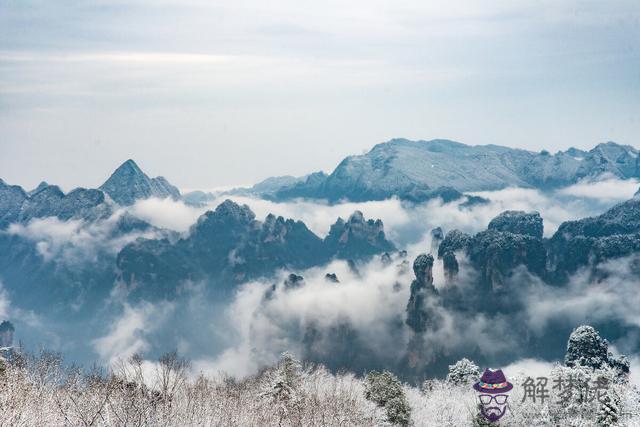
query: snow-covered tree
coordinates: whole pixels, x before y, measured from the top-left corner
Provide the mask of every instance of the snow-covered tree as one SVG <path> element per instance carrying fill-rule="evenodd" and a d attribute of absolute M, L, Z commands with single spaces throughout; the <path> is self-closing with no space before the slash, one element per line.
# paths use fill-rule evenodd
<path fill-rule="evenodd" d="M 621 400 L 616 391 L 614 390 L 608 390 L 605 397 L 601 399 L 600 408 L 597 417 L 597 425 L 600 426 L 607 427 L 616 426 L 620 420 L 621 410 Z"/>
<path fill-rule="evenodd" d="M 367 374 L 365 381 L 365 397 L 378 405 L 386 409 L 389 422 L 396 425 L 405 426 L 409 425 L 411 409 L 406 399 L 401 383 L 395 375 L 387 371 L 380 372 L 372 371 Z"/>
<path fill-rule="evenodd" d="M 454 387 L 450 381 L 431 379 L 423 390 L 402 383 L 390 372 L 372 372 L 364 378 L 348 373 L 336 374 L 321 366 L 301 365 L 293 356 L 285 354 L 278 363 L 253 376 L 242 378 L 176 375 L 184 365 L 175 354 L 154 362 L 135 356 L 118 370 L 111 371 L 72 369 L 54 354 L 44 352 L 34 356 L 18 354 L 7 359 L 5 371 L 0 376 L 0 425 L 20 426 L 45 425 L 54 427 L 71 425 L 130 426 L 142 427 L 152 425 L 181 426 L 220 425 L 237 426 L 363 426 L 472 426 L 492 426 L 479 414 L 477 393 L 469 386 Z M 508 410 L 498 424 L 503 427 L 540 426 L 607 426 L 640 425 L 640 391 L 628 382 L 616 382 L 616 370 L 609 367 L 598 369 L 579 365 L 572 367 L 558 365 L 549 373 L 548 396 L 544 403 L 527 398 L 523 384 L 531 373 L 510 374 L 509 379 L 515 386 L 510 393 Z"/>
<path fill-rule="evenodd" d="M 608 362 L 608 345 L 607 341 L 601 338 L 599 334 L 593 327 L 586 325 L 581 325 L 574 329 L 569 338 L 565 358 L 565 364 L 570 367 L 579 366 L 583 366 L 595 369 L 599 369 Z"/>
<path fill-rule="evenodd" d="M 390 422 L 395 425 L 404 426 L 408 426 L 410 422 L 411 407 L 403 395 L 403 396 L 393 398 L 388 401 L 385 406 L 387 417 Z"/>
<path fill-rule="evenodd" d="M 453 385 L 468 385 L 478 380 L 480 376 L 480 368 L 471 360 L 464 358 L 454 364 L 449 366 L 448 374 L 446 378 L 447 382 Z"/>
<path fill-rule="evenodd" d="M 298 387 L 301 375 L 301 363 L 289 353 L 285 351 L 281 356 L 280 360 L 276 366 L 268 374 L 268 380 L 264 387 L 262 395 L 278 402 L 284 402 L 296 400 L 296 390 Z"/>
<path fill-rule="evenodd" d="M 565 365 L 571 367 L 581 366 L 595 369 L 610 368 L 615 370 L 619 379 L 625 381 L 630 371 L 630 365 L 625 356 L 615 357 L 609 350 L 607 340 L 602 338 L 599 334 L 593 327 L 586 325 L 582 325 L 573 330 L 569 338 L 565 358 Z"/>
<path fill-rule="evenodd" d="M 625 355 L 621 355 L 616 358 L 610 351 L 608 355 L 609 361 L 609 366 L 616 372 L 617 376 L 616 380 L 619 381 L 624 382 L 628 381 L 628 379 L 630 372 L 630 363 Z"/>

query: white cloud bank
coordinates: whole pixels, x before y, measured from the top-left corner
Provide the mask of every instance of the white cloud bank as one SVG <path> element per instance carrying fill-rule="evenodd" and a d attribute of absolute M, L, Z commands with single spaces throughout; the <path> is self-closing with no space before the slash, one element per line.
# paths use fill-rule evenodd
<path fill-rule="evenodd" d="M 160 199 L 154 198 L 137 201 L 129 210 L 131 214 L 150 223 L 151 225 L 180 232 L 185 232 L 196 222 L 197 218 L 205 212 L 207 208 L 197 208 L 187 205 L 183 202 L 174 200 L 170 198 Z"/>
<path fill-rule="evenodd" d="M 362 210 L 367 218 L 381 218 L 390 237 L 405 244 L 409 251 L 409 264 L 399 267 L 400 259 L 385 267 L 377 258 L 355 273 L 342 261 L 300 272 L 307 283 L 303 288 L 284 290 L 280 285 L 271 300 L 264 302 L 263 296 L 273 283 L 251 282 L 242 287 L 227 312 L 225 326 L 237 340 L 213 359 L 200 357 L 194 359 L 194 370 L 221 371 L 240 376 L 254 372 L 262 366 L 273 362 L 281 351 L 304 352 L 304 339 L 290 331 L 317 330 L 320 334 L 314 351 L 321 353 L 332 347 L 322 335 L 335 332 L 336 328 L 347 325 L 354 330 L 372 354 L 399 358 L 406 350 L 408 337 L 394 329 L 389 329 L 389 324 L 403 324 L 409 292 L 408 286 L 414 277 L 409 265 L 418 253 L 429 251 L 428 233 L 434 226 L 442 226 L 447 230 L 458 228 L 471 232 L 483 230 L 494 216 L 507 209 L 539 210 L 545 220 L 545 234 L 550 235 L 561 222 L 603 212 L 603 204 L 571 188 L 547 194 L 531 189 L 510 188 L 481 194 L 492 202 L 466 209 L 457 202 L 445 204 L 438 200 L 415 206 L 392 199 L 384 201 L 331 205 L 309 201 L 278 203 L 243 197 L 230 197 L 240 203 L 247 203 L 261 220 L 269 212 L 301 220 L 322 237 L 338 216 L 346 217 L 355 210 Z M 528 305 L 532 327 L 543 328 L 547 320 L 562 316 L 581 322 L 585 319 L 602 319 L 611 314 L 611 307 L 618 307 L 614 316 L 630 325 L 640 325 L 640 321 L 634 312 L 637 302 L 631 295 L 636 283 L 629 280 L 631 263 L 609 266 L 609 272 L 618 272 L 617 279 L 606 282 L 580 284 L 578 276 L 567 289 L 541 293 Z M 158 330 L 176 308 L 171 304 L 143 305 L 125 305 L 104 335 L 93 341 L 94 348 L 102 360 L 109 363 L 137 352 L 154 351 Z M 115 217 L 103 223 L 86 224 L 81 221 L 63 222 L 53 218 L 37 219 L 25 225 L 12 225 L 9 232 L 37 241 L 42 256 L 89 260 L 107 238 Z M 205 208 L 195 208 L 176 201 L 152 199 L 136 203 L 129 211 L 156 225 L 185 232 L 204 210 L 214 208 L 223 199 L 217 199 Z M 491 335 L 509 326 L 490 322 L 480 316 L 464 321 L 445 315 L 445 328 L 432 338 L 458 347 L 475 341 L 492 343 Z M 626 199 L 638 183 L 620 182 L 614 197 L 607 198 L 604 206 Z M 437 285 L 444 283 L 441 264 L 437 261 L 433 269 Z M 107 245 L 114 250 L 137 236 L 128 235 Z M 323 276 L 328 272 L 337 273 L 340 284 L 328 283 Z M 582 187 L 592 185 L 595 189 L 613 185 L 609 179 L 606 183 L 580 183 Z M 460 327 L 463 323 L 469 326 L 460 334 Z M 190 342 L 180 344 L 188 352 Z"/>
<path fill-rule="evenodd" d="M 584 180 L 562 189 L 558 190 L 558 194 L 581 198 L 592 199 L 609 202 L 617 202 L 631 198 L 638 190 L 640 185 L 640 181 L 636 179 L 621 180 L 611 175 L 607 175 L 596 181 L 590 180 Z"/>
<path fill-rule="evenodd" d="M 92 344 L 102 361 L 112 364 L 124 359 L 128 359 L 135 354 L 140 354 L 148 351 L 151 347 L 148 339 L 148 335 L 158 330 L 175 307 L 172 303 L 166 302 L 155 304 L 145 302 L 135 306 L 124 304 L 122 314 L 113 322 L 107 334 L 94 340 Z"/>
<path fill-rule="evenodd" d="M 243 286 L 227 311 L 228 322 L 238 335 L 238 342 L 213 360 L 196 360 L 194 368 L 211 372 L 223 371 L 233 376 L 244 376 L 256 372 L 260 367 L 273 363 L 284 350 L 303 355 L 305 351 L 303 335 L 316 332 L 312 345 L 314 353 L 319 354 L 330 351 L 334 343 L 326 341 L 336 328 L 349 327 L 357 334 L 359 343 L 366 343 L 367 351 L 382 358 L 399 358 L 403 354 L 408 338 L 390 326 L 395 321 L 401 321 L 409 294 L 409 287 L 413 274 L 408 266 L 399 265 L 402 261 L 397 259 L 391 264 L 385 266 L 377 259 L 361 267 L 359 273 L 352 271 L 345 261 L 336 261 L 325 266 L 301 272 L 305 280 L 303 286 L 287 289 L 282 285 L 284 274 L 278 279 L 278 285 L 269 298 L 264 299 L 272 283 L 252 282 Z M 341 283 L 330 283 L 324 278 L 327 272 L 335 273 Z M 352 341 L 351 345 L 363 345 Z"/>
<path fill-rule="evenodd" d="M 263 220 L 269 213 L 303 221 L 309 229 L 323 238 L 338 217 L 347 218 L 356 210 L 362 211 L 366 218 L 382 219 L 388 237 L 401 247 L 413 244 L 428 242 L 428 232 L 439 225 L 446 231 L 456 228 L 469 233 L 475 233 L 484 230 L 492 219 L 505 210 L 539 211 L 544 221 L 544 234 L 548 237 L 554 233 L 562 222 L 599 214 L 615 204 L 633 197 L 640 184 L 636 179 L 621 180 L 605 176 L 599 180 L 585 181 L 556 191 L 544 192 L 539 190 L 512 187 L 501 190 L 471 193 L 490 200 L 489 204 L 465 207 L 462 200 L 446 203 L 439 199 L 416 205 L 402 202 L 396 198 L 378 201 L 329 204 L 323 201 L 302 199 L 282 202 L 276 202 L 245 196 L 220 196 L 202 207 L 193 207 L 182 202 L 169 199 L 150 199 L 139 201 L 128 211 L 155 226 L 185 233 L 206 210 L 213 210 L 226 199 L 248 205 L 256 215 L 256 219 Z"/>
<path fill-rule="evenodd" d="M 78 219 L 63 221 L 55 217 L 36 218 L 31 220 L 26 224 L 14 223 L 9 226 L 7 232 L 35 242 L 37 251 L 47 262 L 53 260 L 70 264 L 89 262 L 96 262 L 99 254 L 103 251 L 115 255 L 122 247 L 140 237 L 151 238 L 157 237 L 157 233 L 153 231 L 144 232 L 118 233 L 117 222 L 124 211 L 120 210 L 107 219 L 90 222 Z"/>

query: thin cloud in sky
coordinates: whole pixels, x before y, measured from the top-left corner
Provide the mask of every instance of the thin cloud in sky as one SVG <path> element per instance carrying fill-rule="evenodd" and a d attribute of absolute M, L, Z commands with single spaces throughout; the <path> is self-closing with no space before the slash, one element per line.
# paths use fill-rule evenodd
<path fill-rule="evenodd" d="M 0 60 L 8 62 L 132 62 L 155 63 L 211 63 L 218 64 L 232 61 L 241 58 L 228 55 L 196 54 L 188 53 L 150 52 L 132 52 L 78 53 L 74 52 L 70 53 L 40 52 L 21 52 L 15 53 L 10 52 L 0 52 Z"/>
<path fill-rule="evenodd" d="M 343 158 L 396 136 L 416 139 L 447 138 L 471 144 L 494 143 L 536 150 L 574 147 L 589 148 L 608 139 L 632 145 L 640 131 L 640 82 L 637 75 L 640 57 L 636 41 L 640 35 L 640 7 L 636 1 L 605 2 L 499 1 L 394 1 L 316 2 L 285 0 L 267 3 L 255 0 L 231 2 L 207 1 L 48 2 L 39 0 L 0 2 L 0 93 L 1 168 L 4 180 L 34 187 L 43 177 L 65 187 L 99 185 L 117 163 L 131 157 L 146 162 L 180 187 L 210 187 L 257 181 L 272 175 L 301 175 L 318 170 L 331 170 Z"/>

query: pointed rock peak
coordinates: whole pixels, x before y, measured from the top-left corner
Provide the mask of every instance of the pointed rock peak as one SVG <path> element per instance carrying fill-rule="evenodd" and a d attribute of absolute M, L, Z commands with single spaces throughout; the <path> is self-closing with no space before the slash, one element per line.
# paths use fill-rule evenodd
<path fill-rule="evenodd" d="M 381 256 L 381 258 L 380 258 L 383 265 L 388 265 L 392 263 L 392 259 L 390 254 L 388 252 L 384 252 Z"/>
<path fill-rule="evenodd" d="M 131 170 L 135 171 L 139 173 L 143 173 L 142 171 L 137 164 L 133 159 L 128 159 L 121 165 L 116 169 L 116 172 L 120 170 Z"/>
<path fill-rule="evenodd" d="M 32 197 L 46 197 L 53 196 L 64 197 L 64 193 L 59 186 L 55 185 L 46 185 L 38 190 L 28 194 Z"/>
<path fill-rule="evenodd" d="M 286 219 L 282 216 L 280 215 L 276 215 L 272 213 L 269 213 L 265 218 L 264 224 L 269 224 L 284 223 L 292 220 Z M 245 205 L 243 205 L 243 207 L 248 207 Z"/>
<path fill-rule="evenodd" d="M 304 278 L 301 276 L 292 273 L 288 275 L 288 276 L 284 281 L 284 285 L 285 289 L 291 289 L 298 288 L 304 284 Z"/>
<path fill-rule="evenodd" d="M 216 207 L 215 211 L 218 213 L 224 213 L 230 211 L 234 211 L 241 208 L 240 207 L 237 203 L 236 203 L 230 199 L 226 199 Z"/>
<path fill-rule="evenodd" d="M 45 188 L 49 187 L 49 184 L 45 181 L 43 181 L 39 183 L 37 187 L 29 192 L 29 195 L 32 195 L 44 189 Z"/>
<path fill-rule="evenodd" d="M 430 254 L 421 254 L 416 257 L 413 265 L 413 269 L 417 279 L 419 279 L 425 276 L 428 271 L 430 273 L 434 263 L 434 257 Z"/>
<path fill-rule="evenodd" d="M 103 187 L 107 185 L 110 181 L 112 182 L 115 180 L 130 179 L 133 177 L 138 177 L 142 178 L 149 179 L 149 178 L 132 159 L 129 159 L 124 162 L 112 173 L 110 177 L 103 185 Z"/>
<path fill-rule="evenodd" d="M 349 217 L 348 223 L 360 223 L 364 222 L 364 216 L 362 212 L 357 210 Z"/>
<path fill-rule="evenodd" d="M 109 178 L 100 188 L 108 192 L 107 190 L 111 190 L 115 187 L 121 186 L 132 185 L 142 183 L 148 183 L 150 180 L 148 176 L 144 173 L 132 159 L 129 159 L 121 164 L 112 174 Z"/>
<path fill-rule="evenodd" d="M 325 281 L 332 283 L 340 283 L 340 282 L 336 274 L 334 273 L 326 273 L 325 276 Z"/>
<path fill-rule="evenodd" d="M 137 200 L 153 197 L 164 198 L 170 197 L 176 199 L 180 197 L 179 190 L 170 184 L 162 177 L 150 179 L 131 158 L 118 167 L 100 189 L 106 193 L 117 203 L 121 205 L 131 205 Z"/>
<path fill-rule="evenodd" d="M 241 206 L 229 199 L 227 199 L 215 208 L 215 215 L 221 217 L 228 217 L 236 219 L 252 220 L 255 218 L 255 214 L 251 210 L 248 205 L 245 204 Z"/>
<path fill-rule="evenodd" d="M 444 239 L 444 233 L 441 227 L 438 226 L 438 227 L 433 228 L 430 233 L 431 233 L 431 237 L 434 239 L 438 239 L 440 240 Z"/>
<path fill-rule="evenodd" d="M 285 218 L 281 216 L 277 216 L 270 213 L 265 219 L 262 225 L 262 230 L 265 235 L 265 241 L 269 241 L 277 239 L 281 239 L 287 232 L 285 229 L 294 222 L 290 219 L 285 220 Z"/>

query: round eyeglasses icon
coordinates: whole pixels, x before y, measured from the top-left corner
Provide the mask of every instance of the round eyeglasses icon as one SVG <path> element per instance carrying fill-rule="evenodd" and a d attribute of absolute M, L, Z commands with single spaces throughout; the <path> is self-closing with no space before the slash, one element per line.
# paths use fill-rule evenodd
<path fill-rule="evenodd" d="M 498 405 L 504 405 L 508 399 L 508 395 L 504 394 L 492 395 L 486 394 L 483 394 L 479 395 L 480 402 L 484 405 L 489 405 L 493 399 Z"/>

